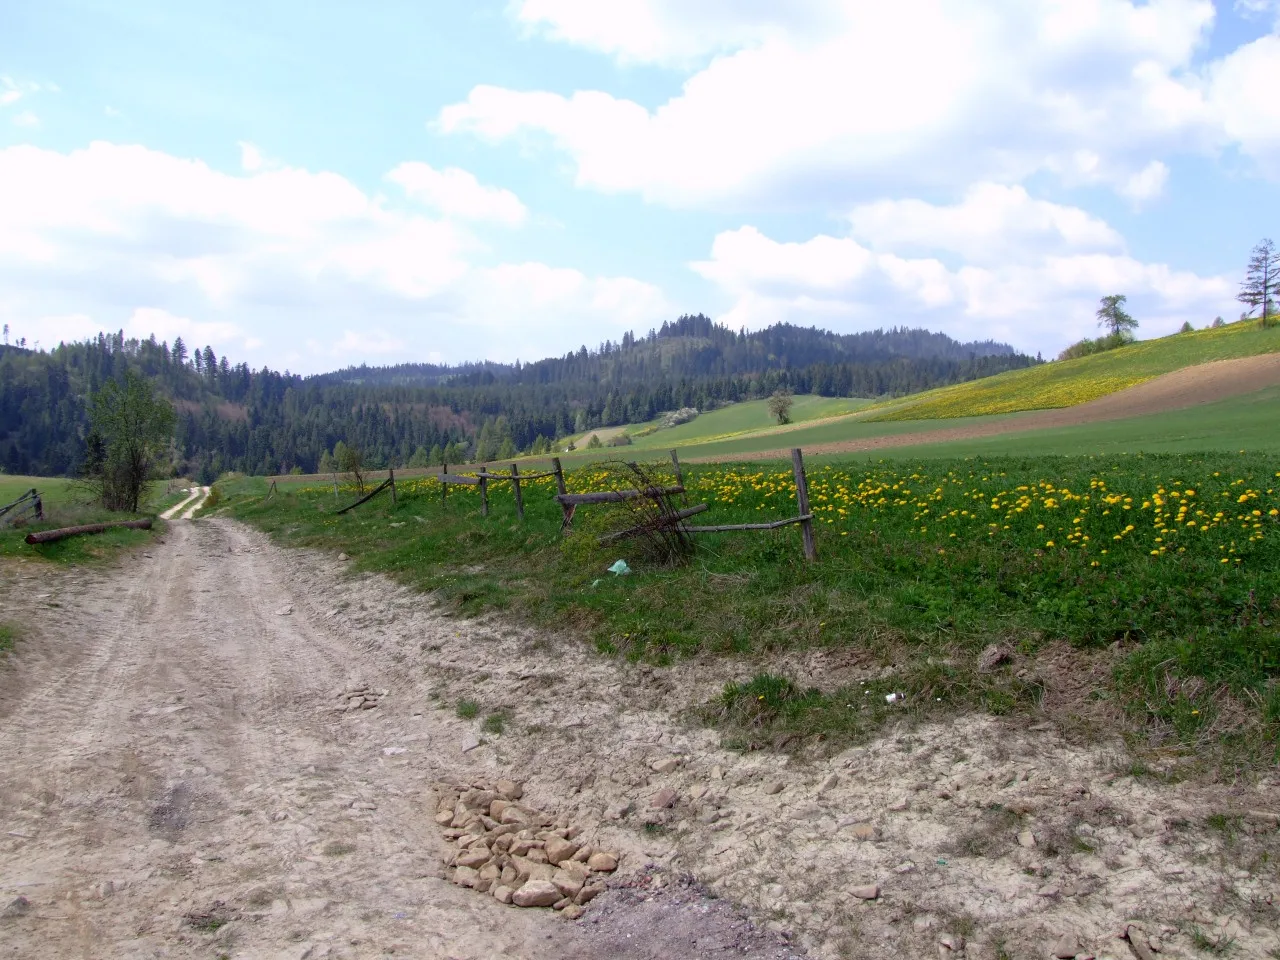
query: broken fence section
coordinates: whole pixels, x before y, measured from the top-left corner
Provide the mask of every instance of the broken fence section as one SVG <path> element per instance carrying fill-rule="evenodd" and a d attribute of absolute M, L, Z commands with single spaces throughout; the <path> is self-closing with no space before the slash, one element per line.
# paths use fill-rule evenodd
<path fill-rule="evenodd" d="M 42 500 L 37 490 L 33 487 L 11 503 L 0 508 L 0 523 L 11 524 L 20 520 L 25 521 L 32 518 L 38 521 L 43 519 L 43 509 Z"/>

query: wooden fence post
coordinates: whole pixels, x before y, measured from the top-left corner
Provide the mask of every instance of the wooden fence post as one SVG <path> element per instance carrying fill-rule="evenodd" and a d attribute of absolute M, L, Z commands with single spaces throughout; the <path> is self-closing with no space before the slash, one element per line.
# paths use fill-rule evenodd
<path fill-rule="evenodd" d="M 332 476 L 333 476 L 333 492 L 336 500 L 339 496 L 338 483 L 336 472 L 335 471 Z"/>
<path fill-rule="evenodd" d="M 441 476 L 442 502 L 447 502 L 447 494 L 448 484 L 444 482 L 443 478 L 448 472 L 448 467 L 447 463 L 442 463 Z"/>
<path fill-rule="evenodd" d="M 670 455 L 675 470 L 676 482 L 676 486 L 684 486 L 681 467 L 676 450 L 672 448 Z"/>
<path fill-rule="evenodd" d="M 487 491 L 487 480 L 483 475 L 479 479 L 479 486 L 481 497 L 482 516 L 488 517 L 489 512 L 489 505 Z"/>
<path fill-rule="evenodd" d="M 393 468 L 389 468 L 389 481 L 393 505 L 395 505 L 397 501 L 396 491 Z"/>
<path fill-rule="evenodd" d="M 558 457 L 553 457 L 552 462 L 557 485 L 558 494 L 562 496 L 568 494 L 561 461 Z M 562 512 L 562 521 L 561 534 L 567 533 L 571 528 L 574 510 L 573 506 L 561 502 Z"/>
<path fill-rule="evenodd" d="M 518 469 L 518 465 L 512 462 L 511 471 L 515 503 L 517 515 L 519 520 L 523 521 L 524 517 L 524 511 Z"/>
<path fill-rule="evenodd" d="M 793 468 L 795 477 L 797 505 L 800 516 L 807 517 L 810 513 L 807 481 L 800 448 L 794 448 L 792 452 Z M 805 556 L 808 561 L 816 561 L 817 557 L 811 519 L 803 519 L 801 523 Z"/>

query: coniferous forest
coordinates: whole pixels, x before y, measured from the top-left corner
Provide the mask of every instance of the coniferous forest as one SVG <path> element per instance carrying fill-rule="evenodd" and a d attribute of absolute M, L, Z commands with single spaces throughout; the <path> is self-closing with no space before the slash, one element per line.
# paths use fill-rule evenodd
<path fill-rule="evenodd" d="M 995 341 L 963 343 L 927 330 L 898 328 L 843 335 L 783 323 L 754 333 L 734 332 L 699 314 L 663 324 L 661 329 L 530 363 L 357 367 L 309 377 L 236 363 L 210 349 L 102 333 L 95 339 L 43 351 L 0 346 L 0 466 L 5 472 L 38 475 L 74 475 L 82 465 L 89 395 L 129 369 L 150 379 L 175 407 L 177 427 L 169 464 L 174 471 L 209 481 L 228 469 L 261 474 L 325 470 L 337 442 L 359 446 L 371 467 L 491 459 L 547 450 L 555 439 L 588 429 L 650 420 L 662 412 L 691 406 L 704 411 L 728 403 L 767 396 L 777 389 L 844 397 L 899 395 L 1024 367 L 1039 362 Z"/>

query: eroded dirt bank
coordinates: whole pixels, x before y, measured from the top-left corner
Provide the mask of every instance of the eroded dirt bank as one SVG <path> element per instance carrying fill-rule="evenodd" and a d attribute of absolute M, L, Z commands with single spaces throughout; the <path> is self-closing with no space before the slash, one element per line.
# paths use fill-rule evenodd
<path fill-rule="evenodd" d="M 442 618 L 426 599 L 376 577 L 350 577 L 334 557 L 280 549 L 244 526 L 217 519 L 175 524 L 166 541 L 110 570 L 55 572 L 28 562 L 0 570 L 5 619 L 22 624 L 25 640 L 0 670 L 0 911 L 0 956 L 27 957 L 730 957 L 1047 957 L 1067 938 L 1085 955 L 1132 957 L 1153 944 L 1167 956 L 1200 956 L 1206 943 L 1230 945 L 1231 956 L 1264 958 L 1277 949 L 1277 779 L 1235 787 L 1166 785 L 1131 776 L 1120 746 L 1070 747 L 1046 729 L 982 719 L 899 732 L 816 764 L 723 750 L 713 732 L 685 726 L 677 715 L 753 667 L 713 660 L 664 670 L 605 661 L 572 642 L 491 621 Z M 568 922 L 550 911 L 513 908 L 444 880 L 449 847 L 434 821 L 434 783 L 499 776 L 524 780 L 529 804 L 569 816 L 591 843 L 622 854 L 614 890 L 593 902 L 582 921 Z M 335 694 L 356 681 L 387 692 L 373 709 L 338 713 Z M 480 720 L 499 708 L 507 715 L 502 735 L 483 733 Z M 453 708 L 464 697 L 482 705 L 478 719 L 460 720 Z M 792 671 L 821 678 L 827 665 L 812 657 Z M 712 901 L 683 881 L 690 874 L 725 901 Z M 1139 947 L 1113 936 L 1131 922 Z M 744 904 L 757 926 L 749 925 L 729 904 Z M 765 933 L 792 932 L 796 946 Z"/>

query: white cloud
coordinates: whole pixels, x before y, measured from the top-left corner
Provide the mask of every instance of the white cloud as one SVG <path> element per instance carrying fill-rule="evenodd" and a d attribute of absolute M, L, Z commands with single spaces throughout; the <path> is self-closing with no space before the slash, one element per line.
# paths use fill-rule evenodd
<path fill-rule="evenodd" d="M 40 122 L 38 117 L 33 111 L 25 110 L 15 114 L 12 118 L 12 123 L 16 126 L 27 128 L 33 128 L 39 126 Z"/>
<path fill-rule="evenodd" d="M 43 84 L 30 81 L 19 81 L 7 75 L 0 75 L 0 108 L 11 106 L 25 97 L 44 91 L 57 93 L 59 89 L 56 85 L 47 83 Z M 23 123 L 19 125 L 35 125 L 32 123 Z M 29 115 L 34 118 L 34 114 Z"/>
<path fill-rule="evenodd" d="M 256 145 L 241 140 L 238 144 L 241 154 L 241 166 L 244 171 L 252 173 L 262 169 L 264 165 L 264 159 L 260 150 Z"/>
<path fill-rule="evenodd" d="M 841 18 L 839 2 L 776 3 L 759 0 L 700 0 L 696 4 L 675 0 L 614 0 L 606 5 L 592 0 L 518 0 L 511 9 L 516 20 L 531 30 L 552 39 L 613 55 L 624 63 L 649 63 L 680 67 L 710 54 L 751 46 L 784 32 L 811 32 L 837 23 Z"/>
<path fill-rule="evenodd" d="M 1267 17 L 1269 16 L 1275 18 L 1275 22 L 1280 26 L 1280 0 L 1235 0 L 1234 8 L 1236 12 L 1245 17 L 1250 19 Z"/>
<path fill-rule="evenodd" d="M 1118 192 L 1136 203 L 1141 203 L 1158 197 L 1163 193 L 1168 180 L 1169 169 L 1162 161 L 1155 160 L 1123 182 L 1118 188 Z"/>
<path fill-rule="evenodd" d="M 96 337 L 98 333 L 122 331 L 127 338 L 145 339 L 153 335 L 159 340 L 171 342 L 180 336 L 189 348 L 209 344 L 248 347 L 252 338 L 245 338 L 242 329 L 232 322 L 201 322 L 157 308 L 142 307 L 134 309 L 127 317 L 105 327 L 101 321 L 86 313 L 45 316 L 37 319 L 34 326 L 46 346 L 62 342 L 71 342 Z"/>
<path fill-rule="evenodd" d="M 750 225 L 718 234 L 708 259 L 690 264 L 697 273 L 719 286 L 734 304 L 721 319 L 732 327 L 757 328 L 780 321 L 827 324 L 842 328 L 905 324 L 926 326 L 965 339 L 993 337 L 1032 352 L 1048 347 L 1052 351 L 1093 332 L 1097 299 L 1111 293 L 1126 292 L 1147 336 L 1172 332 L 1186 319 L 1197 325 L 1230 309 L 1236 286 L 1231 278 L 1202 276 L 1136 260 L 1125 252 L 1119 237 L 1110 227 L 1080 211 L 1030 199 L 1021 190 L 981 186 L 969 192 L 957 206 L 934 206 L 916 200 L 868 205 L 855 211 L 851 219 L 856 238 L 819 235 L 801 243 L 775 241 Z M 967 261 L 953 267 L 921 253 L 930 250 L 964 254 Z"/>
<path fill-rule="evenodd" d="M 404 350 L 407 344 L 403 339 L 389 335 L 386 331 L 381 330 L 356 332 L 344 329 L 342 338 L 329 348 L 329 353 L 336 357 L 382 355 L 393 355 Z"/>
<path fill-rule="evenodd" d="M 0 318 L 33 339 L 87 336 L 101 329 L 211 343 L 219 353 L 277 364 L 308 339 L 327 345 L 302 359 L 314 370 L 331 368 L 337 355 L 345 360 L 412 359 L 437 350 L 449 359 L 539 357 L 578 342 L 598 343 L 602 328 L 626 318 L 645 328 L 673 314 L 656 287 L 630 278 L 593 277 L 540 264 L 480 265 L 491 257 L 480 238 L 450 220 L 432 218 L 362 191 L 340 175 L 282 166 L 235 175 L 143 147 L 97 142 L 68 154 L 24 145 L 0 150 Z"/>
<path fill-rule="evenodd" d="M 1209 71 L 1209 97 L 1215 111 L 1231 139 L 1240 145 L 1241 150 L 1254 158 L 1272 175 L 1280 175 L 1280 95 L 1280 35 L 1270 34 L 1241 47 L 1212 66 Z"/>
<path fill-rule="evenodd" d="M 715 206 L 761 199 L 784 205 L 811 195 L 858 197 L 881 192 L 888 183 L 955 187 L 981 180 L 1016 182 L 1040 170 L 1055 173 L 1068 183 L 1105 183 L 1136 202 L 1157 196 L 1167 171 L 1154 157 L 1180 151 L 1213 151 L 1236 143 L 1259 158 L 1277 152 L 1270 134 L 1246 129 L 1247 109 L 1275 113 L 1272 76 L 1280 63 L 1266 37 L 1203 69 L 1195 61 L 1215 18 L 1211 0 L 998 0 L 978 7 L 966 0 L 905 0 L 885 4 L 808 0 L 785 4 L 627 0 L 605 5 L 579 0 L 524 0 L 513 7 L 518 20 L 546 36 L 605 52 L 623 61 L 666 62 L 719 53 L 686 81 L 680 94 L 653 109 L 597 90 L 567 95 L 481 85 L 439 113 L 439 129 L 495 140 L 539 139 L 571 157 L 579 186 L 610 192 L 636 192 L 651 200 L 681 206 Z"/>
<path fill-rule="evenodd" d="M 869 244 L 872 248 L 917 251 L 939 251 L 958 254 L 969 262 L 996 263 L 1082 250 L 1120 250 L 1124 244 L 1119 234 L 1105 222 L 1079 208 L 1060 205 L 1031 198 L 1023 187 L 981 182 L 969 188 L 959 204 L 940 206 L 913 199 L 897 201 L 886 200 L 855 206 L 849 215 L 852 236 Z"/>
<path fill-rule="evenodd" d="M 523 223 L 527 216 L 527 209 L 514 193 L 506 189 L 481 185 L 470 172 L 457 168 L 438 170 L 423 162 L 403 162 L 387 174 L 385 179 L 400 186 L 408 197 L 446 216 L 467 220 L 493 221 L 513 226 Z"/>

